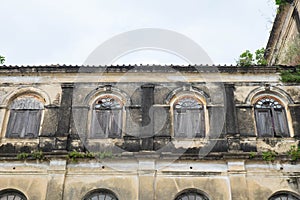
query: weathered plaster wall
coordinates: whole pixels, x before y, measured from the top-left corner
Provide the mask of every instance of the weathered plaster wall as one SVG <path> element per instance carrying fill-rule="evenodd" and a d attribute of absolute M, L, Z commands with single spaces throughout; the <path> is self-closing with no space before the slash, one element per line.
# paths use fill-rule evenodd
<path fill-rule="evenodd" d="M 278 191 L 290 191 L 296 193 L 300 193 L 299 186 L 298 169 L 297 165 L 279 160 L 272 162 L 250 160 L 246 161 L 242 160 L 232 159 L 217 161 L 197 161 L 189 160 L 181 161 L 153 159 L 131 159 L 111 159 L 99 161 L 95 160 L 80 160 L 75 163 L 67 163 L 62 160 L 55 160 L 39 162 L 33 161 L 15 161 L 5 162 L 1 161 L 0 166 L 0 173 L 1 183 L 0 190 L 8 188 L 14 188 L 19 190 L 25 194 L 30 200 L 54 199 L 65 199 L 80 200 L 89 192 L 93 190 L 102 188 L 110 190 L 116 194 L 120 200 L 142 199 L 145 200 L 166 200 L 173 199 L 181 192 L 187 189 L 196 189 L 201 191 L 207 195 L 210 199 L 219 200 L 231 199 L 235 200 L 246 199 L 252 200 L 259 199 L 268 199 L 270 196 Z"/>

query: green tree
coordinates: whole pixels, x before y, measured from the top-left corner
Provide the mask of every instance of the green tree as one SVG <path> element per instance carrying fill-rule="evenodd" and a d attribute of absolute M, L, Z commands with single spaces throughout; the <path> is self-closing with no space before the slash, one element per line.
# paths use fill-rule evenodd
<path fill-rule="evenodd" d="M 5 60 L 5 57 L 0 55 L 0 64 L 3 64 Z"/>
<path fill-rule="evenodd" d="M 275 4 L 279 6 L 284 5 L 288 3 L 292 3 L 294 1 L 292 0 L 275 0 Z"/>
<path fill-rule="evenodd" d="M 249 66 L 254 65 L 254 63 L 253 54 L 248 50 L 246 50 L 246 51 L 242 53 L 237 61 L 237 65 L 242 66 Z"/>
<path fill-rule="evenodd" d="M 265 48 L 261 48 L 261 49 L 256 50 L 255 55 L 256 64 L 259 65 L 263 65 L 263 66 L 267 65 L 267 61 L 264 57 L 265 52 Z"/>
<path fill-rule="evenodd" d="M 267 65 L 267 60 L 264 58 L 265 50 L 266 49 L 262 48 L 255 51 L 255 59 L 253 54 L 248 50 L 247 50 L 240 55 L 238 60 L 236 61 L 237 65 L 242 66 L 243 66 L 247 67 L 253 65 L 260 65 L 264 66 Z"/>

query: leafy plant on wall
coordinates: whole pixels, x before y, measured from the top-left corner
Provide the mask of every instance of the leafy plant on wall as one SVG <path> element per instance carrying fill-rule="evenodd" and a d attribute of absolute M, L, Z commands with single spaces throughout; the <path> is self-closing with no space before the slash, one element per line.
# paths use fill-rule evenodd
<path fill-rule="evenodd" d="M 263 66 L 267 65 L 267 62 L 265 58 L 264 59 L 265 49 L 263 48 L 259 49 L 258 48 L 255 52 L 255 55 L 248 50 L 247 50 L 241 54 L 236 62 L 238 66 L 249 67 L 247 66 L 258 65 Z"/>
<path fill-rule="evenodd" d="M 5 61 L 5 57 L 0 55 L 0 64 L 3 64 Z"/>
<path fill-rule="evenodd" d="M 289 71 L 283 71 L 280 73 L 281 79 L 282 82 L 291 83 L 300 83 L 300 67 L 297 68 L 296 67 L 294 71 L 287 70 Z"/>
<path fill-rule="evenodd" d="M 292 0 L 275 0 L 275 4 L 279 6 L 285 5 L 289 3 L 292 3 L 294 1 Z"/>

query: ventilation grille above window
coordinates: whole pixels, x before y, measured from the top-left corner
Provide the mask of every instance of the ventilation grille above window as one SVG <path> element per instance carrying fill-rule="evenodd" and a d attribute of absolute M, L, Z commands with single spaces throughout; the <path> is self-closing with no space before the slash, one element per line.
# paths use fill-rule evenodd
<path fill-rule="evenodd" d="M 273 108 L 277 109 L 275 108 L 280 109 L 284 107 L 279 103 L 279 102 L 274 99 L 270 98 L 265 98 L 260 100 L 255 104 L 256 109 L 257 108 Z"/>
<path fill-rule="evenodd" d="M 102 98 L 95 103 L 95 109 L 120 109 L 122 106 L 121 102 L 118 100 L 114 98 L 110 97 L 106 97 Z"/>

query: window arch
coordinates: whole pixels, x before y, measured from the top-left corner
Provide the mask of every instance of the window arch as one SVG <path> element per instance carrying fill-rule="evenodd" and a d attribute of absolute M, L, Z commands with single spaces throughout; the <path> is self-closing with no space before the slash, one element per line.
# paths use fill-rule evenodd
<path fill-rule="evenodd" d="M 300 200 L 299 196 L 296 195 L 289 192 L 281 192 L 277 193 L 271 196 L 268 200 Z"/>
<path fill-rule="evenodd" d="M 259 137 L 289 137 L 288 123 L 287 121 L 285 108 L 283 104 L 277 99 L 275 97 L 269 96 L 265 96 L 260 98 L 255 102 L 254 106 L 256 125 L 257 129 L 257 133 Z"/>
<path fill-rule="evenodd" d="M 201 137 L 205 137 L 205 118 L 204 105 L 199 99 L 192 95 L 185 95 L 174 101 L 172 109 L 173 109 L 173 119 L 174 135 L 175 137 L 190 138 Z"/>
<path fill-rule="evenodd" d="M 27 200 L 27 198 L 20 192 L 16 190 L 3 190 L 5 191 L 1 191 L 0 194 L 0 200 Z"/>
<path fill-rule="evenodd" d="M 97 99 L 93 105 L 92 114 L 91 133 L 91 137 L 94 138 L 117 138 L 121 137 L 122 132 L 123 118 L 123 104 L 121 100 L 117 97 L 113 95 L 107 94 L 103 95 Z"/>
<path fill-rule="evenodd" d="M 193 191 L 194 190 L 190 191 L 186 191 L 182 193 L 175 198 L 175 200 L 209 200 L 209 198 L 205 195 L 197 191 Z"/>
<path fill-rule="evenodd" d="M 6 131 L 6 137 L 11 138 L 36 138 L 39 133 L 42 116 L 42 112 L 44 108 L 44 104 L 36 97 L 33 95 L 27 95 L 18 97 L 12 101 L 9 107 L 9 116 L 8 123 Z"/>
<path fill-rule="evenodd" d="M 108 190 L 96 190 L 98 191 L 93 191 L 86 195 L 83 199 L 84 200 L 103 200 L 101 199 L 106 200 L 118 200 L 118 199 L 114 193 Z"/>

